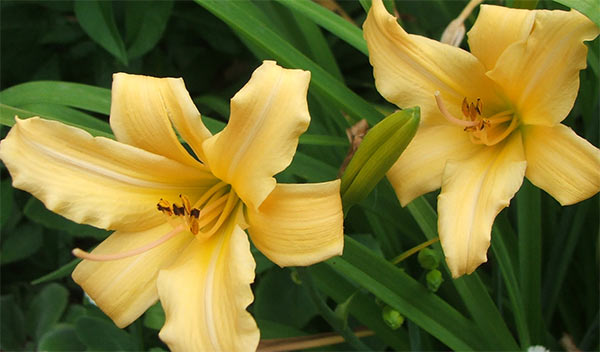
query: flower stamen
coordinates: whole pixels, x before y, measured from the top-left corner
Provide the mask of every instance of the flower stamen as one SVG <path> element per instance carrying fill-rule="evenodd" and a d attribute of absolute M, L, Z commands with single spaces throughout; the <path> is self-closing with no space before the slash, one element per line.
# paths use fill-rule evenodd
<path fill-rule="evenodd" d="M 473 127 L 478 125 L 481 123 L 478 121 L 470 121 L 459 119 L 453 116 L 447 109 L 440 95 L 440 91 L 436 91 L 434 94 L 437 105 L 439 110 L 446 119 L 451 123 L 465 127 Z M 463 105 L 463 112 L 464 110 L 464 103 Z"/>
<path fill-rule="evenodd" d="M 475 144 L 484 144 L 490 146 L 494 145 L 505 139 L 518 125 L 518 121 L 513 110 L 508 109 L 495 114 L 490 117 L 483 117 L 483 103 L 479 98 L 474 102 L 468 103 L 466 96 L 463 100 L 461 109 L 465 119 L 460 119 L 453 116 L 447 109 L 440 95 L 440 91 L 436 91 L 434 95 L 440 112 L 447 120 L 453 124 L 464 127 L 464 131 L 469 133 L 470 140 Z"/>

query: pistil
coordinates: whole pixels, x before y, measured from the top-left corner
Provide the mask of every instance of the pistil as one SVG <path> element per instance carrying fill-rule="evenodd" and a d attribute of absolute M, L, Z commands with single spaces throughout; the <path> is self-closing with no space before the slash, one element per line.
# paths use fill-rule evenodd
<path fill-rule="evenodd" d="M 103 255 L 101 254 L 92 254 L 88 252 L 82 250 L 78 248 L 73 249 L 72 252 L 73 255 L 79 258 L 94 261 L 110 261 L 122 259 L 130 257 L 141 254 L 154 248 L 162 244 L 185 230 L 183 223 L 169 232 L 158 239 L 141 247 L 128 251 L 120 253 Z"/>
<path fill-rule="evenodd" d="M 439 110 L 446 119 L 451 123 L 465 127 L 473 127 L 478 125 L 480 123 L 477 121 L 470 121 L 459 119 L 453 116 L 447 109 L 440 95 L 440 91 L 436 91 L 434 94 L 437 105 Z"/>
<path fill-rule="evenodd" d="M 120 253 L 112 254 L 92 254 L 84 251 L 78 248 L 73 249 L 72 254 L 79 258 L 94 261 L 109 261 L 122 259 L 141 254 L 154 248 L 164 243 L 178 234 L 187 230 L 200 240 L 206 239 L 213 235 L 221 226 L 230 215 L 235 212 L 236 207 L 239 203 L 239 199 L 230 186 L 223 182 L 219 182 L 209 189 L 192 205 L 188 197 L 180 194 L 181 205 L 173 203 L 161 198 L 156 206 L 158 210 L 167 216 L 169 223 L 173 225 L 173 229 L 169 232 L 158 239 L 138 248 Z"/>

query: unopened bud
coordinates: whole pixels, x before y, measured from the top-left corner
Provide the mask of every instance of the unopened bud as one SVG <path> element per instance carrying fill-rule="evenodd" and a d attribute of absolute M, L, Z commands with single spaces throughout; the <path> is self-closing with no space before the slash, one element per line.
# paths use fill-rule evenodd
<path fill-rule="evenodd" d="M 345 171 L 341 179 L 341 191 L 343 205 L 345 212 L 353 205 L 364 199 L 384 176 L 389 169 L 395 162 L 415 135 L 420 121 L 420 109 L 417 107 L 398 111 L 388 116 L 369 130 Z"/>
<path fill-rule="evenodd" d="M 423 248 L 425 249 L 420 250 L 418 256 L 418 260 L 422 268 L 430 270 L 436 269 L 439 265 L 440 259 L 438 252 L 432 249 L 428 248 Z"/>
<path fill-rule="evenodd" d="M 388 305 L 387 305 L 383 308 L 382 313 L 382 317 L 384 321 L 391 329 L 395 330 L 399 328 L 403 325 L 404 321 L 404 317 L 399 312 Z"/>
<path fill-rule="evenodd" d="M 450 22 L 442 34 L 440 42 L 444 43 L 449 44 L 456 47 L 460 46 L 465 34 L 466 30 L 463 19 L 457 18 Z"/>
<path fill-rule="evenodd" d="M 437 292 L 437 291 L 444 280 L 440 271 L 436 269 L 429 271 L 426 276 L 427 288 L 432 292 Z"/>
<path fill-rule="evenodd" d="M 465 34 L 465 27 L 464 22 L 474 9 L 474 8 L 480 4 L 483 0 L 471 0 L 463 10 L 457 18 L 450 22 L 442 34 L 440 41 L 443 43 L 449 44 L 457 47 L 460 46 Z"/>
<path fill-rule="evenodd" d="M 290 272 L 290 277 L 293 282 L 297 285 L 301 285 L 302 284 L 302 280 L 300 278 L 299 273 L 295 270 L 292 269 L 291 274 Z"/>

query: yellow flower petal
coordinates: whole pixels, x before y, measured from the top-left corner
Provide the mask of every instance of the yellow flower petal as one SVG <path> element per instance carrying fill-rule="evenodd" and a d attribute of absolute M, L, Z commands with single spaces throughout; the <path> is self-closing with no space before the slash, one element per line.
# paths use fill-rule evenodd
<path fill-rule="evenodd" d="M 266 61 L 253 74 L 251 80 L 231 99 L 231 116 L 228 124 L 224 130 L 206 141 L 203 146 L 211 171 L 222 180 L 232 185 L 239 196 L 247 205 L 256 209 L 274 188 L 277 181 L 272 177 L 283 170 L 290 164 L 297 147 L 299 135 L 307 129 L 310 119 L 306 98 L 310 75 L 309 71 L 283 69 L 272 61 Z"/>
<path fill-rule="evenodd" d="M 504 88 L 504 93 L 515 106 L 524 124 L 531 124 L 552 126 L 557 124 L 565 118 L 573 106 L 579 87 L 579 71 L 586 67 L 587 48 L 582 42 L 594 39 L 598 34 L 598 27 L 585 16 L 575 11 L 540 11 L 535 12 L 535 23 L 530 36 L 526 41 L 516 42 L 507 48 L 498 59 L 495 68 L 487 75 Z"/>
<path fill-rule="evenodd" d="M 530 10 L 516 9 L 499 6 L 481 5 L 479 14 L 475 23 L 468 34 L 468 41 L 471 53 L 474 55 L 483 63 L 487 70 L 492 70 L 495 66 L 498 58 L 508 46 L 516 42 L 520 42 L 527 39 L 533 27 L 535 16 L 535 12 Z"/>
<path fill-rule="evenodd" d="M 89 224 L 100 228 L 137 231 L 159 225 L 165 219 L 155 208 L 160 198 L 175 200 L 181 192 L 194 199 L 218 181 L 210 173 L 201 169 L 189 167 L 155 154 L 102 137 L 93 137 L 85 131 L 53 121 L 34 118 L 18 121 L 0 145 L 0 156 L 12 175 L 14 187 L 27 191 L 39 199 L 51 210 L 76 222 Z"/>
<path fill-rule="evenodd" d="M 343 248 L 343 215 L 339 191 L 340 180 L 314 184 L 279 184 L 264 202 L 258 211 L 248 208 L 249 233 L 255 246 L 264 254 L 275 263 L 281 266 L 306 266 L 325 260 L 336 255 L 341 255 Z"/>
<path fill-rule="evenodd" d="M 460 126 L 437 125 L 435 126 L 422 126 L 404 152 L 388 172 L 386 176 L 391 183 L 402 206 L 406 205 L 419 196 L 437 189 L 441 186 L 444 168 L 448 160 L 460 160 L 468 158 L 485 147 L 474 144 L 470 141 L 469 136 Z"/>
<path fill-rule="evenodd" d="M 563 205 L 570 205 L 591 197 L 600 191 L 600 150 L 578 135 L 568 127 L 560 124 L 554 127 L 536 126 L 527 126 L 524 130 L 524 144 L 527 161 L 527 169 L 526 176 L 533 184 L 549 193 Z"/>
<path fill-rule="evenodd" d="M 438 198 L 438 228 L 447 263 L 454 278 L 473 272 L 479 265 L 487 260 L 486 253 L 490 243 L 491 228 L 496 215 L 509 204 L 510 200 L 521 186 L 526 166 L 520 132 L 515 132 L 504 142 L 493 147 L 487 147 L 471 158 L 461 161 L 449 161 L 444 172 L 442 190 Z"/>
<path fill-rule="evenodd" d="M 139 255 L 123 259 L 105 262 L 96 262 L 84 260 L 78 265 L 72 274 L 73 279 L 119 327 L 125 327 L 136 319 L 151 305 L 158 299 L 158 293 L 156 285 L 159 270 L 171 264 L 183 250 L 195 238 L 188 232 L 182 232 L 159 246 Z M 141 247 L 159 238 L 172 230 L 172 226 L 167 223 L 145 231 L 133 233 L 119 231 L 114 233 L 99 245 L 92 253 L 97 254 L 114 254 Z"/>
<path fill-rule="evenodd" d="M 162 155 L 187 165 L 193 166 L 199 163 L 185 150 L 179 141 L 173 129 L 172 124 L 190 145 L 199 158 L 203 161 L 202 142 L 212 135 L 201 121 L 201 117 L 190 96 L 186 89 L 182 79 L 168 78 L 159 78 L 121 73 L 116 73 L 113 78 L 110 125 L 119 141 L 141 148 L 156 154 Z"/>
<path fill-rule="evenodd" d="M 159 273 L 158 288 L 160 299 L 166 314 L 166 322 L 159 335 L 172 351 L 254 351 L 258 344 L 259 332 L 254 320 L 245 308 L 254 300 L 250 285 L 254 279 L 255 263 L 251 254 L 247 236 L 232 220 L 222 227 L 222 232 L 216 234 L 204 242 L 194 241 L 173 265 Z"/>
<path fill-rule="evenodd" d="M 421 110 L 421 119 L 424 124 L 433 123 L 446 123 L 439 111 L 434 98 L 434 93 L 439 90 L 448 106 L 458 107 L 451 112 L 460 114 L 460 106 L 465 96 L 470 102 L 481 97 L 488 112 L 502 110 L 505 105 L 494 92 L 494 83 L 485 76 L 485 68 L 473 55 L 459 48 L 420 36 L 407 34 L 398 24 L 395 18 L 389 14 L 380 0 L 374 0 L 370 11 L 364 25 L 364 35 L 368 45 L 370 62 L 373 67 L 377 90 L 384 98 L 402 108 L 420 106 Z"/>

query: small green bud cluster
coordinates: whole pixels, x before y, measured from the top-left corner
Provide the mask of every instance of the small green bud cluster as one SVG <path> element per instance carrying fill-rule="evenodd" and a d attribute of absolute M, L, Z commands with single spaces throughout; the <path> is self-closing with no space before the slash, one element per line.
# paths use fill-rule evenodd
<path fill-rule="evenodd" d="M 440 263 L 440 256 L 439 252 L 429 248 L 424 248 L 419 252 L 418 256 L 418 260 L 422 268 L 429 270 L 425 277 L 426 281 L 427 287 L 431 292 L 437 292 L 437 291 L 444 280 L 441 272 L 437 269 Z"/>

